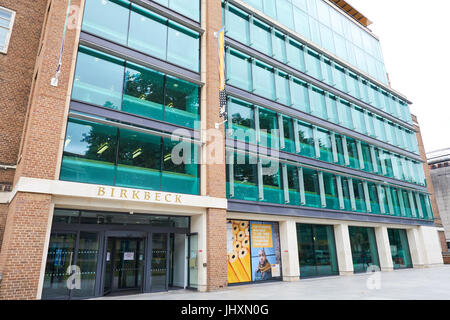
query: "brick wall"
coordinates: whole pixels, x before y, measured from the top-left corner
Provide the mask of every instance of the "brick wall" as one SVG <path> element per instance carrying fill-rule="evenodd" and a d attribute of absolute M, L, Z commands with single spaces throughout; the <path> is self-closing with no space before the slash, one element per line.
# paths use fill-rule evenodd
<path fill-rule="evenodd" d="M 8 210 L 8 205 L 6 204 L 0 204 L 0 248 L 1 248 L 3 236 L 5 230 L 6 218 Z"/>
<path fill-rule="evenodd" d="M 438 228 L 443 226 L 440 217 L 434 190 L 432 181 L 429 167 L 428 167 L 426 154 L 421 133 L 420 128 L 418 125 L 417 117 L 413 114 L 412 117 L 416 131 L 416 135 L 418 142 L 419 149 L 420 155 L 423 161 L 424 161 L 423 166 L 424 169 L 428 192 L 431 194 L 430 199 L 433 212 L 435 220 L 435 224 Z M 446 246 L 444 249 L 445 250 Z"/>
<path fill-rule="evenodd" d="M 0 54 L 0 115 L 0 164 L 15 165 L 18 157 L 19 149 L 32 81 L 36 58 L 38 50 L 47 0 L 38 0 L 34 1 L 24 0 L 1 0 L 1 6 L 16 12 L 15 20 L 7 54 Z M 0 168 L 0 183 L 12 183 L 14 174 L 13 170 L 4 171 Z"/>
<path fill-rule="evenodd" d="M 40 10 L 36 13 L 41 24 L 45 24 L 35 68 L 37 76 L 35 77 L 21 142 L 21 154 L 14 179 L 16 181 L 22 176 L 54 180 L 60 158 L 61 137 L 65 129 L 66 123 L 66 100 L 71 78 L 72 62 L 76 45 L 76 29 L 67 30 L 61 73 L 58 87 L 52 87 L 50 83 L 55 74 L 58 63 L 60 48 L 66 15 L 68 0 L 52 0 L 49 12 Z M 0 256 L 0 270 L 3 274 L 3 279 L 0 285 L 0 299 L 33 299 L 37 297 L 38 291 L 38 282 L 41 271 L 43 253 L 48 225 L 48 218 L 50 210 L 51 195 L 18 194 L 9 208 Z M 30 3 L 37 3 L 46 9 L 47 1 L 41 0 L 33 2 L 19 0 L 15 2 L 32 7 Z M 72 0 L 72 5 L 80 5 L 80 0 Z M 33 20 L 31 12 L 27 17 L 27 22 Z M 17 139 L 15 144 L 19 144 L 21 139 Z M 49 15 L 44 19 L 45 14 Z"/>
<path fill-rule="evenodd" d="M 207 129 L 215 129 L 215 124 L 224 121 L 219 116 L 219 92 L 218 39 L 213 35 L 222 28 L 221 5 L 220 1 L 211 1 L 207 0 L 202 2 L 202 9 L 207 11 L 206 18 L 205 34 L 206 40 L 206 53 L 201 53 L 206 55 L 206 124 Z M 214 290 L 227 286 L 226 220 L 226 210 L 208 209 L 207 216 L 207 290 Z M 209 196 L 224 198 L 226 197 L 226 179 L 224 146 L 218 151 L 223 152 L 222 157 L 222 163 L 218 164 L 208 163 L 206 167 L 206 191 Z M 221 125 L 221 143 L 224 144 L 224 125 Z M 210 144 L 213 145 L 217 142 L 212 138 L 207 144 L 207 150 Z M 206 154 L 211 154 L 208 150 Z"/>
<path fill-rule="evenodd" d="M 0 256 L 0 271 L 3 276 L 2 282 L 0 284 L 0 300 L 7 299 L 36 299 L 38 292 L 37 292 L 47 232 L 47 229 L 51 207 L 51 195 L 46 195 L 23 193 L 18 193 L 14 200 L 10 205 L 3 244 Z"/>

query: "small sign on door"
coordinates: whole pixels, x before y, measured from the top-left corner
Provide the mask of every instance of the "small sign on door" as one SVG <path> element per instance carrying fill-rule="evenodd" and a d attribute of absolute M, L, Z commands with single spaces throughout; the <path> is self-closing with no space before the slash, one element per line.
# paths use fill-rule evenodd
<path fill-rule="evenodd" d="M 134 252 L 124 252 L 124 260 L 127 261 L 134 260 Z"/>

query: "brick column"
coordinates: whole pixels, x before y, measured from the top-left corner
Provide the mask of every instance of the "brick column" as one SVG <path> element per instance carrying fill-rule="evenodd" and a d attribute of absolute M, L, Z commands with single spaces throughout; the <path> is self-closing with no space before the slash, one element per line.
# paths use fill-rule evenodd
<path fill-rule="evenodd" d="M 222 27 L 221 1 L 202 0 L 202 26 L 206 30 L 202 40 L 203 42 L 202 50 L 203 61 L 202 65 L 203 79 L 206 83 L 202 93 L 205 95 L 204 105 L 205 111 L 201 116 L 205 116 L 204 122 L 204 129 L 209 130 L 215 130 L 215 123 L 219 123 L 223 121 L 219 116 L 219 88 L 218 39 L 215 35 Z M 206 218 L 207 242 L 207 290 L 209 291 L 221 288 L 227 286 L 227 271 L 226 230 L 226 209 L 208 209 Z M 206 185 L 206 195 L 215 197 L 226 198 L 225 150 L 224 147 L 224 125 L 221 125 L 219 131 L 214 133 L 210 132 L 206 136 L 206 158 L 205 179 L 203 180 Z M 212 154 L 215 148 L 217 162 L 211 164 L 211 159 L 207 156 Z"/>
<path fill-rule="evenodd" d="M 66 124 L 67 110 L 67 99 L 74 67 L 73 60 L 77 44 L 77 33 L 75 29 L 67 30 L 64 52 L 62 59 L 62 68 L 58 87 L 50 86 L 51 79 L 55 74 L 58 63 L 59 55 L 66 15 L 68 0 L 53 1 L 44 25 L 41 47 L 35 69 L 37 74 L 32 93 L 21 145 L 21 151 L 14 181 L 19 181 L 21 176 L 54 180 L 57 176 L 57 170 L 61 156 L 60 152 Z M 46 253 L 46 245 L 48 241 L 53 209 L 51 203 L 51 195 L 18 193 L 10 204 L 0 256 L 0 271 L 3 277 L 0 287 L 0 299 L 39 299 L 45 267 Z M 72 5 L 80 5 L 80 0 L 73 0 Z"/>

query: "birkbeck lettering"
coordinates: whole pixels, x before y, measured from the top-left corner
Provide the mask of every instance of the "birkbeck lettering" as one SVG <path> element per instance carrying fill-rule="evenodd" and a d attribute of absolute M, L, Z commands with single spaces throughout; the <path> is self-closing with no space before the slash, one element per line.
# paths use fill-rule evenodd
<path fill-rule="evenodd" d="M 134 190 L 125 189 L 121 188 L 109 187 L 98 187 L 97 196 L 102 197 L 106 197 L 115 199 L 130 200 L 138 200 L 155 202 L 168 203 L 182 203 L 181 199 L 181 195 L 169 193 L 165 193 L 152 191 Z"/>

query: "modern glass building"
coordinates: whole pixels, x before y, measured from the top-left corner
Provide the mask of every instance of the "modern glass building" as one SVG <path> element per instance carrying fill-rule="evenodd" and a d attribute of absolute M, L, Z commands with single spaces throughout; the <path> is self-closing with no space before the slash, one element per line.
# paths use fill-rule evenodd
<path fill-rule="evenodd" d="M 409 110 L 410 100 L 389 86 L 379 40 L 368 28 L 369 20 L 343 0 L 78 0 L 78 28 L 68 29 L 62 57 L 64 67 L 56 84 L 36 76 L 30 102 L 32 110 L 26 123 L 21 159 L 16 172 L 14 189 L 5 197 L 10 219 L 29 214 L 29 224 L 6 231 L 2 246 L 0 297 L 15 297 L 10 282 L 23 289 L 27 298 L 58 299 L 80 299 L 110 295 L 188 289 L 204 291 L 264 281 L 294 281 L 308 278 L 437 265 L 441 264 L 439 241 L 415 128 Z M 53 36 L 64 32 L 64 25 L 49 24 L 43 27 L 42 53 L 37 69 L 54 62 L 46 54 L 59 40 Z M 7 254 L 24 231 L 36 235 L 33 255 L 24 257 Z M 15 259 L 28 259 L 37 271 L 17 283 L 12 269 Z M 64 17 L 68 1 L 50 1 L 45 21 Z M 226 114 L 219 114 L 219 91 L 222 80 L 226 95 Z M 225 79 L 219 77 L 219 51 L 225 58 Z M 32 98 L 48 92 L 51 103 Z M 218 45 L 220 33 L 224 31 L 224 48 Z M 356 12 L 352 16 L 342 9 L 343 4 Z"/>

